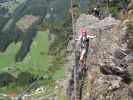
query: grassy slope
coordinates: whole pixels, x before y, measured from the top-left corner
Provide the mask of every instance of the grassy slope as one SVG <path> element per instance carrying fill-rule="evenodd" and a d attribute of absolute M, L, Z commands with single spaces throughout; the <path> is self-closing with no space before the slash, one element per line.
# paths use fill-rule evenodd
<path fill-rule="evenodd" d="M 22 71 L 28 71 L 36 75 L 40 75 L 40 73 L 42 73 L 47 70 L 48 70 L 51 60 L 50 62 L 50 58 L 51 59 L 48 55 L 48 45 L 49 47 L 48 38 L 48 32 L 40 31 L 39 31 L 32 44 L 31 49 L 30 51 L 22 62 L 16 63 L 15 62 L 14 58 L 21 45 L 21 43 L 17 43 L 17 44 L 12 43 L 4 53 L 0 53 L 0 66 L 1 72 L 6 71 L 10 72 L 7 70 L 9 67 L 13 69 L 13 71 L 11 71 L 15 76 L 18 72 L 19 73 Z M 52 75 L 52 80 L 57 80 L 62 78 L 63 76 L 64 78 L 64 69 L 62 65 L 58 65 L 58 61 L 55 62 L 57 63 L 55 66 L 55 64 L 51 66 L 54 71 L 54 72 L 51 73 L 53 74 L 49 74 L 52 72 L 45 74 L 50 75 L 49 77 Z M 1 88 L 0 91 L 0 92 L 9 93 L 16 92 L 18 93 L 22 91 L 24 87 L 15 86 L 15 84 L 11 84 L 10 86 Z M 43 79 L 41 83 L 43 83 L 42 86 L 45 83 L 47 83 Z M 52 57 L 52 60 L 54 60 L 54 57 Z"/>
<path fill-rule="evenodd" d="M 40 69 L 41 71 L 43 67 L 44 68 L 48 67 L 48 34 L 47 32 L 43 32 L 39 31 L 32 44 L 31 49 L 31 50 L 23 61 L 24 62 L 16 63 L 15 62 L 15 56 L 18 50 L 19 50 L 20 44 L 21 43 L 14 44 L 13 42 L 4 53 L 0 53 L 0 67 L 1 71 L 5 70 L 10 67 L 13 67 L 18 68 L 23 71 L 29 70 L 30 72 L 30 69 L 36 69 L 34 70 Z"/>
<path fill-rule="evenodd" d="M 0 72 L 2 72 L 6 71 L 10 72 L 10 71 L 7 70 L 9 67 L 13 69 L 11 72 L 14 71 L 13 72 L 13 74 L 20 73 L 22 71 L 28 71 L 35 74 L 39 74 L 41 70 L 42 72 L 43 70 L 48 68 L 48 32 L 43 32 L 39 31 L 32 44 L 31 49 L 31 50 L 26 57 L 23 62 L 17 63 L 15 63 L 15 56 L 21 45 L 21 43 L 14 44 L 14 43 L 11 44 L 4 53 L 0 53 L 0 70 L 1 68 Z M 23 91 L 23 88 L 25 87 L 19 87 L 17 86 L 16 88 L 15 84 L 11 84 L 10 86 L 6 87 L 0 88 L 0 92 L 7 93 L 18 92 L 16 93 Z M 40 54 L 40 52 L 43 52 L 43 55 Z M 34 71 L 32 70 L 33 68 L 34 70 Z M 20 70 L 15 70 L 18 69 Z"/>
<path fill-rule="evenodd" d="M 7 49 L 4 53 L 1 53 L 0 51 L 0 68 L 1 70 L 0 71 L 2 71 L 8 67 L 13 67 L 15 59 L 15 55 L 19 49 L 20 45 L 20 43 L 14 44 L 13 42 Z"/>
<path fill-rule="evenodd" d="M 41 71 L 45 71 L 43 70 L 48 68 L 48 34 L 47 32 L 39 31 L 32 44 L 31 49 L 31 50 L 23 61 L 19 63 L 17 63 L 17 66 L 24 71 L 25 70 L 34 71 L 38 71 L 36 70 Z"/>

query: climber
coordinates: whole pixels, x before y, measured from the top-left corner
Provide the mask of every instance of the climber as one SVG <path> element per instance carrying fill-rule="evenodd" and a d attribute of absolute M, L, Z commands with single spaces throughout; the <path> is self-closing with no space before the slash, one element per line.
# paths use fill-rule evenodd
<path fill-rule="evenodd" d="M 86 64 L 87 50 L 88 52 L 89 42 L 89 38 L 93 38 L 97 37 L 95 36 L 90 35 L 90 34 L 89 30 L 88 32 L 86 28 L 81 28 L 80 30 L 80 34 L 78 39 L 75 39 L 80 41 L 80 61 L 82 64 Z"/>
<path fill-rule="evenodd" d="M 99 8 L 95 7 L 93 10 L 94 16 L 98 17 L 99 19 L 100 17 L 100 13 Z"/>

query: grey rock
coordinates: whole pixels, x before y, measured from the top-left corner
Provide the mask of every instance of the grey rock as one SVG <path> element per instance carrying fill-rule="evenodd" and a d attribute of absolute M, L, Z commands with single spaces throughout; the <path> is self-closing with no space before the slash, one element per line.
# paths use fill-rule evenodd
<path fill-rule="evenodd" d="M 129 84 L 131 80 L 132 72 L 129 68 L 130 67 L 126 64 L 126 60 L 128 60 L 132 57 L 126 56 L 130 53 L 126 51 L 123 51 L 120 48 L 120 35 L 123 34 L 125 34 L 122 36 L 126 36 L 126 34 L 127 34 L 125 30 L 117 31 L 117 27 L 120 23 L 120 21 L 115 19 L 110 16 L 105 18 L 102 20 L 100 20 L 95 17 L 91 15 L 85 15 L 85 14 L 80 16 L 76 23 L 76 33 L 82 27 L 86 27 L 92 34 L 97 36 L 97 38 L 92 40 L 90 40 L 90 47 L 94 47 L 91 49 L 94 49 L 97 59 L 97 64 L 99 65 L 91 65 L 88 69 L 87 77 L 85 81 L 89 82 L 86 84 L 85 82 L 82 96 L 83 100 L 124 100 L 128 98 L 128 86 L 125 84 Z M 91 55 L 87 60 L 89 64 L 89 62 L 91 59 Z M 126 50 L 128 49 L 128 43 L 127 46 Z M 97 73 L 99 73 L 95 75 L 92 74 Z M 125 38 L 126 37 L 122 38 L 125 39 Z M 101 63 L 102 65 L 102 66 L 100 65 Z M 132 68 L 131 65 L 130 68 Z M 98 74 L 100 73 L 102 73 L 102 74 Z"/>
<path fill-rule="evenodd" d="M 129 85 L 128 89 L 130 90 L 128 92 L 129 100 L 132 100 L 133 98 L 133 82 Z"/>

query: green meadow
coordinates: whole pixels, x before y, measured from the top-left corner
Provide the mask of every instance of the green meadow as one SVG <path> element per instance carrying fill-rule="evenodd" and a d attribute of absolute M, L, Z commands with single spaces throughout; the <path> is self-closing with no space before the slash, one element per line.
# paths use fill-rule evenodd
<path fill-rule="evenodd" d="M 48 32 L 39 31 L 37 34 L 37 36 L 35 37 L 33 42 L 32 43 L 30 51 L 22 62 L 16 64 L 16 68 L 18 65 L 19 69 L 20 69 L 24 71 L 25 69 L 26 71 L 29 70 L 29 72 L 36 73 L 34 74 L 39 74 L 44 71 L 44 70 L 48 68 L 49 64 L 48 66 L 49 62 L 48 49 L 49 45 L 48 40 Z"/>
<path fill-rule="evenodd" d="M 48 62 L 49 64 L 48 59 L 49 59 L 48 56 L 48 32 L 39 31 L 37 34 L 37 36 L 35 37 L 30 49 L 30 51 L 27 55 L 22 62 L 16 63 L 15 60 L 16 53 L 17 53 L 21 45 L 21 43 L 20 42 L 16 44 L 12 43 L 7 49 L 4 53 L 0 53 L 0 65 L 1 71 L 7 71 L 7 69 L 14 69 L 22 71 L 28 71 L 33 73 L 34 72 L 38 72 L 48 68 Z"/>
<path fill-rule="evenodd" d="M 18 62 L 18 63 L 15 62 L 15 58 L 16 54 L 20 48 L 21 44 L 21 42 L 14 44 L 15 43 L 10 44 L 6 51 L 4 53 L 0 53 L 0 73 L 3 72 L 8 72 L 14 76 L 18 77 L 17 76 L 18 74 L 22 72 L 29 72 L 33 74 L 34 75 L 38 76 L 42 74 L 43 73 L 45 73 L 46 78 L 47 77 L 45 80 L 41 80 L 37 82 L 41 85 L 52 85 L 54 81 L 61 79 L 64 77 L 64 68 L 62 62 L 63 64 L 63 61 L 61 57 L 57 56 L 52 56 L 52 57 L 48 55 L 49 47 L 48 32 L 46 31 L 38 31 L 38 32 L 32 43 L 31 48 L 29 52 L 22 62 Z M 10 84 L 9 86 L 0 88 L 0 92 L 5 93 L 18 93 L 22 92 L 25 87 L 26 86 L 17 86 L 14 84 Z"/>

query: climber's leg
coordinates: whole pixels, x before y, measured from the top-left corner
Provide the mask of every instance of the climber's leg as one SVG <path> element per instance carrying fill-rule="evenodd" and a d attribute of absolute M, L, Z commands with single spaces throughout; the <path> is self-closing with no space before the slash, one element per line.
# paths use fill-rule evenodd
<path fill-rule="evenodd" d="M 84 62 L 84 58 L 86 51 L 86 49 L 82 49 L 80 57 L 80 62 L 83 63 Z"/>

